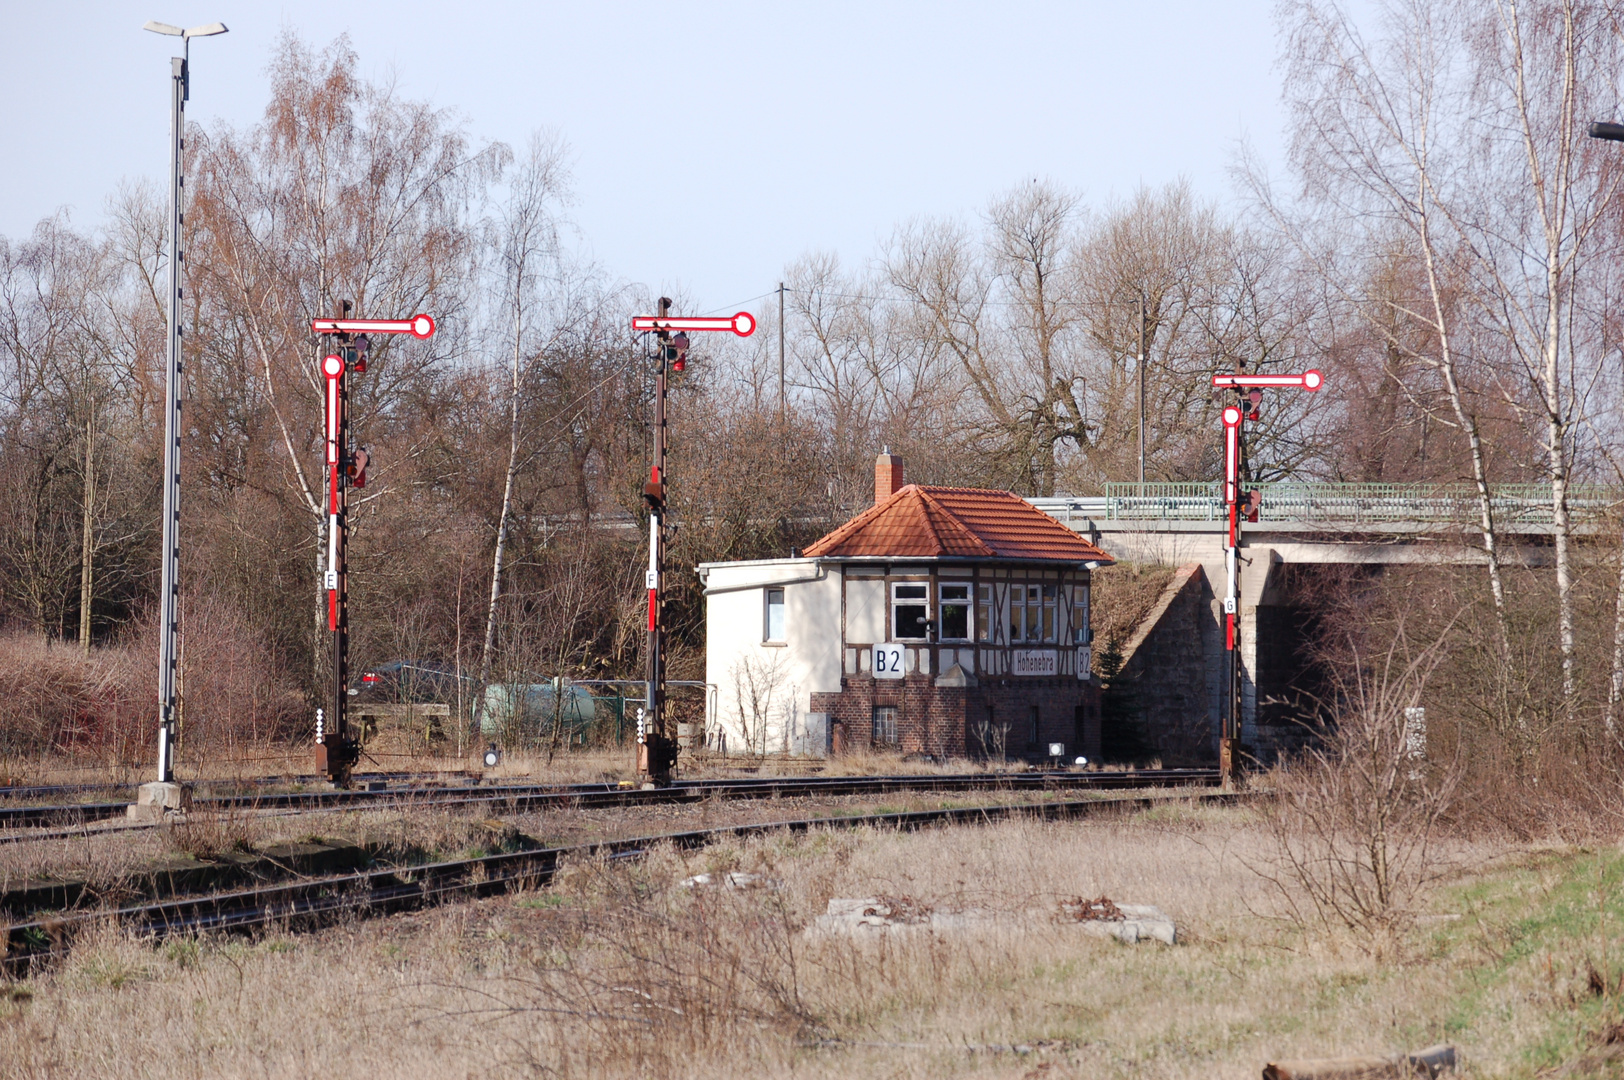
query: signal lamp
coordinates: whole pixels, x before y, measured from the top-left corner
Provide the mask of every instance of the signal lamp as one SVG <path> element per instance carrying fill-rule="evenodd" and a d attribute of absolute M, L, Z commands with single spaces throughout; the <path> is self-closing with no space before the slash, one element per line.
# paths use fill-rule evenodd
<path fill-rule="evenodd" d="M 370 454 L 365 448 L 358 448 L 351 457 L 350 462 L 346 469 L 346 473 L 357 489 L 364 488 L 366 481 L 366 469 L 370 461 Z"/>
<path fill-rule="evenodd" d="M 494 768 L 499 762 L 501 756 L 496 744 L 492 743 L 488 747 L 483 756 L 483 763 L 488 768 Z"/>

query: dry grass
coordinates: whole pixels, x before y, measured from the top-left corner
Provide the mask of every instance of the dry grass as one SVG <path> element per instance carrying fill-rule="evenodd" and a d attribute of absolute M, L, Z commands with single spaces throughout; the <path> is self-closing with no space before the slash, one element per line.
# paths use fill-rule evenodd
<path fill-rule="evenodd" d="M 637 865 L 574 865 L 552 890 L 335 929 L 317 936 L 143 944 L 110 933 L 76 951 L 61 969 L 0 996 L 0 1076 L 306 1076 L 318 1071 L 393 1076 L 742 1076 L 1253 1077 L 1270 1057 L 1408 1049 L 1445 1037 L 1462 1046 L 1471 1076 L 1525 1076 L 1564 1060 L 1605 1076 L 1605 1043 L 1586 1041 L 1620 1013 L 1620 887 L 1624 858 L 1617 850 L 1531 853 L 1489 870 L 1464 868 L 1436 901 L 1465 917 L 1413 931 L 1405 957 L 1384 966 L 1327 932 L 1311 936 L 1278 919 L 1265 884 L 1244 865 L 1266 855 L 1267 839 L 1246 811 L 1171 806 L 1125 819 L 1056 825 L 1022 822 L 909 835 L 867 832 L 772 837 L 681 856 L 666 850 Z M 802 933 L 832 896 L 904 896 L 923 906 L 1028 914 L 971 934 L 915 932 L 877 942 Z M 1104 895 L 1122 902 L 1157 903 L 1178 919 L 1180 946 L 1126 946 L 1085 936 L 1047 916 L 1066 897 Z M 782 887 L 749 891 L 679 889 L 674 883 L 690 873 L 738 869 L 764 874 Z"/>
<path fill-rule="evenodd" d="M 152 682 L 156 642 L 151 624 L 140 624 L 115 643 L 93 647 L 88 654 L 79 647 L 24 634 L 0 632 L 0 783 L 96 782 L 103 775 L 118 783 L 129 783 L 154 752 Z M 291 734 L 302 711 L 295 688 L 275 669 L 257 634 L 228 607 L 209 597 L 189 597 L 186 636 L 188 649 L 209 661 L 182 670 L 180 761 L 184 764 L 258 756 L 261 747 Z"/>
<path fill-rule="evenodd" d="M 561 752 L 549 759 L 545 753 L 504 752 L 496 768 L 486 769 L 480 760 L 483 746 L 469 746 L 467 754 L 364 754 L 356 771 L 479 776 L 490 782 L 558 783 L 617 783 L 637 780 L 632 747 L 592 747 Z M 685 755 L 679 776 L 689 779 L 809 775 L 844 776 L 897 775 L 934 775 L 985 770 L 986 765 L 963 759 L 935 762 L 908 760 L 896 753 L 853 751 L 836 758 L 760 757 L 695 753 Z M 0 756 L 0 785 L 68 784 L 131 786 L 150 779 L 151 762 L 125 763 L 108 757 L 58 755 L 34 756 Z M 292 785 L 299 776 L 311 783 L 313 755 L 309 748 L 271 745 L 237 756 L 201 756 L 180 761 L 176 772 L 183 782 L 222 786 L 238 780 L 286 778 Z"/>
<path fill-rule="evenodd" d="M 1094 636 L 1103 646 L 1113 643 L 1120 646 L 1127 641 L 1149 613 L 1177 571 L 1171 566 L 1126 562 L 1119 562 L 1096 570 L 1092 577 L 1092 612 Z"/>

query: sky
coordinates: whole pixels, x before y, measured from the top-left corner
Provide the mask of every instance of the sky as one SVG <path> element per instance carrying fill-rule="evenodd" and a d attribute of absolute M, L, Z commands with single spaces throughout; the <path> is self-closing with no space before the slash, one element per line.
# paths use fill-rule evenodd
<path fill-rule="evenodd" d="M 1236 198 L 1230 172 L 1243 139 L 1276 171 L 1284 158 L 1272 0 L 1173 0 L 963 3 L 820 0 L 816 3 L 447 3 L 240 0 L 69 0 L 55 5 L 1 0 L 6 29 L 0 91 L 8 168 L 0 171 L 0 235 L 23 238 L 41 218 L 65 208 L 82 229 L 100 224 L 107 199 L 125 181 L 167 185 L 169 62 L 178 41 L 140 30 L 147 19 L 191 27 L 222 20 L 230 33 L 193 42 L 190 122 L 247 129 L 261 117 L 268 97 L 267 65 L 284 30 L 320 47 L 347 33 L 366 79 L 394 81 L 403 95 L 456 111 L 472 136 L 523 147 L 538 128 L 556 132 L 570 147 L 572 243 L 613 278 L 686 297 L 702 311 L 733 311 L 775 289 L 785 266 L 808 252 L 832 252 L 853 269 L 870 259 L 899 224 L 915 216 L 955 216 L 974 222 L 994 196 L 1039 177 L 1077 191 L 1094 208 L 1185 177 L 1202 197 L 1225 203 Z"/>

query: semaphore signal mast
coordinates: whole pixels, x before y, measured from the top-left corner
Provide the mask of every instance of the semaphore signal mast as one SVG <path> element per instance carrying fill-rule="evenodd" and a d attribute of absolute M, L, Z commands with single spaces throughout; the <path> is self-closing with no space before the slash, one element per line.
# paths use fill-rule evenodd
<path fill-rule="evenodd" d="M 335 348 L 320 361 L 324 384 L 325 463 L 328 475 L 328 546 L 323 584 L 328 598 L 328 624 L 332 639 L 333 686 L 330 710 L 325 717 L 318 709 L 316 740 L 316 768 L 338 785 L 347 785 L 359 756 L 359 740 L 350 736 L 346 713 L 348 693 L 347 544 L 348 530 L 347 505 L 349 488 L 364 488 L 370 455 L 366 449 L 353 446 L 349 418 L 349 376 L 366 372 L 371 335 L 407 334 L 424 341 L 435 333 L 434 319 L 422 313 L 403 320 L 349 319 L 350 301 L 342 301 L 339 318 L 312 320 L 312 331 L 320 335 L 331 335 Z"/>
<path fill-rule="evenodd" d="M 690 332 L 732 332 L 742 337 L 752 334 L 756 326 L 755 317 L 744 311 L 728 317 L 676 317 L 669 314 L 672 300 L 663 297 L 658 300 L 658 315 L 632 317 L 633 330 L 643 332 L 647 359 L 652 360 L 655 385 L 653 432 L 653 464 L 642 494 L 650 512 L 649 558 L 646 579 L 648 603 L 646 674 L 646 701 L 638 712 L 636 769 L 645 786 L 668 786 L 674 775 L 679 745 L 667 730 L 665 711 L 665 668 L 664 627 L 661 608 L 667 506 L 666 439 L 666 399 L 669 374 L 684 372 Z"/>
<path fill-rule="evenodd" d="M 1264 388 L 1297 388 L 1316 393 L 1324 383 L 1323 375 L 1315 369 L 1300 374 L 1215 374 L 1211 380 L 1215 389 L 1233 388 L 1240 397 L 1240 402 L 1225 407 L 1222 414 L 1225 444 L 1225 475 L 1224 498 L 1227 522 L 1225 541 L 1226 586 L 1224 599 L 1227 682 L 1227 699 L 1219 750 L 1221 783 L 1227 788 L 1233 785 L 1239 743 L 1242 700 L 1241 671 L 1239 660 L 1239 605 L 1240 571 L 1238 551 L 1241 528 L 1239 483 L 1241 423 L 1246 419 L 1257 420 Z"/>

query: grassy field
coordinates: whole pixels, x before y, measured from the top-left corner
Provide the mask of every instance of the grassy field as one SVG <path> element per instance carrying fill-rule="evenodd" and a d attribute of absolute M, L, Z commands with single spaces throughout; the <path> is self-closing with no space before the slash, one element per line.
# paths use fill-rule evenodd
<path fill-rule="evenodd" d="M 1447 847 L 1452 870 L 1400 943 L 1377 961 L 1357 934 L 1310 930 L 1278 917 L 1283 907 L 1259 873 L 1272 856 L 1248 811 L 1171 806 L 1116 820 L 1044 825 L 1028 821 L 907 835 L 865 831 L 780 836 L 683 855 L 663 851 L 641 863 L 572 865 L 551 890 L 336 928 L 318 935 L 141 943 L 108 931 L 78 947 L 58 970 L 0 989 L 0 1076 L 307 1076 L 322 1072 L 384 1076 L 1255 1077 L 1268 1059 L 1400 1051 L 1446 1040 L 1461 1048 L 1464 1076 L 1624 1076 L 1624 854 L 1616 847 Z M 888 932 L 870 940 L 807 931 L 831 897 L 899 897 L 917 909 L 996 913 L 977 930 Z M 1088 936 L 1056 916 L 1061 900 L 1106 895 L 1122 903 L 1155 903 L 1177 919 L 1181 944 L 1128 946 Z M 688 874 L 739 869 L 770 879 L 757 889 L 680 888 Z"/>

